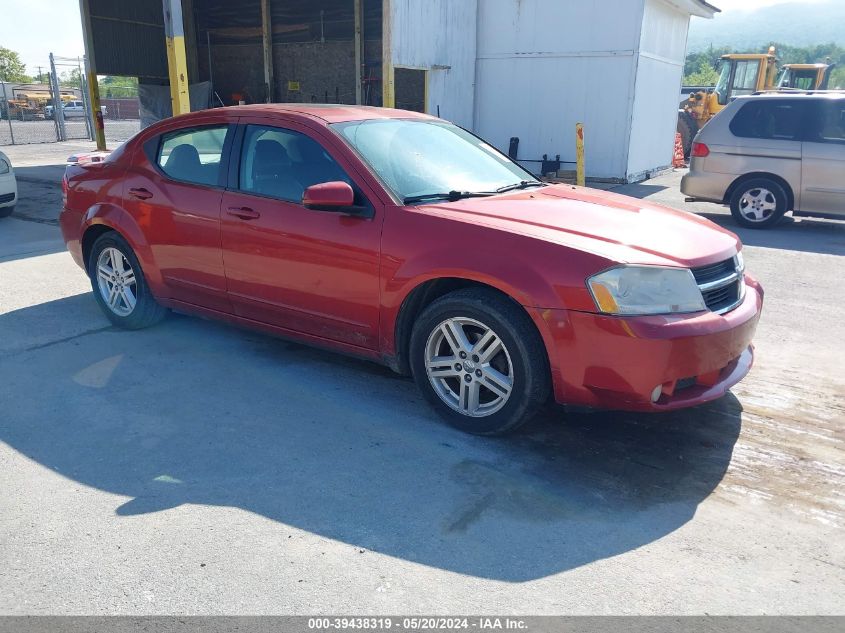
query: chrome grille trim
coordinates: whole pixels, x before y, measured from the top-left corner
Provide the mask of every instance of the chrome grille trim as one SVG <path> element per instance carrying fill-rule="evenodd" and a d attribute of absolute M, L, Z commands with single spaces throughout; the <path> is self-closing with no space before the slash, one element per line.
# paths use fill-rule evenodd
<path fill-rule="evenodd" d="M 693 275 L 708 309 L 717 314 L 724 314 L 734 309 L 741 304 L 745 297 L 744 270 L 744 264 L 739 254 L 730 259 L 713 264 L 692 269 Z"/>

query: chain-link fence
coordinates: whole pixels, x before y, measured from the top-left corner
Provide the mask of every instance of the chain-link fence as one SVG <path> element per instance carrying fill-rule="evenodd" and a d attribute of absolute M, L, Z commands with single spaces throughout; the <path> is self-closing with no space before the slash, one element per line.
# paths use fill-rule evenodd
<path fill-rule="evenodd" d="M 38 74 L 32 83 L 18 83 L 0 82 L 0 145 L 56 142 L 64 140 L 93 139 L 94 118 L 89 103 L 83 59 L 61 57 L 50 54 L 49 63 L 42 66 L 37 66 Z M 106 83 L 101 86 L 101 108 L 107 142 L 117 142 L 126 140 L 140 129 L 137 88 L 130 86 L 112 86 Z"/>

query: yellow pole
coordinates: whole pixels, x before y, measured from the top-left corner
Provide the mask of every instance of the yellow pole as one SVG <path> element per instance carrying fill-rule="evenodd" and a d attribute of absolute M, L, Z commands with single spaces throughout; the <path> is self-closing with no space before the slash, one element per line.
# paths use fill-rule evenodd
<path fill-rule="evenodd" d="M 101 107 L 94 52 L 94 46 L 90 12 L 89 0 L 80 0 L 80 10 L 85 51 L 85 63 L 86 81 L 94 131 L 94 139 L 97 145 L 97 149 L 102 151 L 106 150 L 106 144 L 104 132 L 104 125 Z"/>
<path fill-rule="evenodd" d="M 579 186 L 585 186 L 585 166 L 584 143 L 584 132 L 582 123 L 576 123 L 576 184 Z"/>
<path fill-rule="evenodd" d="M 173 116 L 190 112 L 190 105 L 188 88 L 189 84 L 182 13 L 181 0 L 163 0 L 164 21 L 169 75 Z"/>

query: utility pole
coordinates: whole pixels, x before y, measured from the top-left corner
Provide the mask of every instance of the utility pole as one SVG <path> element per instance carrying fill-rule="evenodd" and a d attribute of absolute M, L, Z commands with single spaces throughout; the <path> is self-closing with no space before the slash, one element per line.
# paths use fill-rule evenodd
<path fill-rule="evenodd" d="M 58 126 L 58 132 L 59 140 L 63 141 L 67 140 L 63 109 L 58 78 L 56 71 L 53 53 L 49 53 L 49 58 L 51 70 L 51 80 L 53 95 L 53 111 L 56 122 Z"/>
<path fill-rule="evenodd" d="M 2 92 L 3 99 L 3 103 L 5 107 L 6 114 L 8 122 L 12 146 L 15 144 L 13 127 L 11 120 L 11 112 L 8 104 L 8 100 L 6 96 L 6 89 L 4 81 L 0 80 L 0 92 Z M 2 115 L 2 109 L 0 109 L 0 115 Z"/>

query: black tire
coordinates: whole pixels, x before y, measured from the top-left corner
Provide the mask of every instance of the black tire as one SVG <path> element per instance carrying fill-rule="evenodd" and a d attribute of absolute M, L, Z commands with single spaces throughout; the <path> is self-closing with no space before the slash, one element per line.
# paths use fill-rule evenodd
<path fill-rule="evenodd" d="M 4 218 L 9 216 L 14 212 L 15 206 L 16 205 L 11 205 L 11 206 L 0 208 L 0 218 Z"/>
<path fill-rule="evenodd" d="M 760 229 L 771 228 L 780 221 L 788 209 L 788 196 L 782 185 L 772 179 L 763 177 L 751 178 L 738 184 L 732 194 L 730 202 L 731 213 L 735 221 L 741 226 L 747 228 Z M 752 219 L 755 214 L 759 215 L 761 219 Z M 758 209 L 754 207 L 760 205 Z"/>
<path fill-rule="evenodd" d="M 169 311 L 157 302 L 150 291 L 143 274 L 139 261 L 127 241 L 118 233 L 114 231 L 102 234 L 93 244 L 89 258 L 88 267 L 89 276 L 96 300 L 107 317 L 114 325 L 130 330 L 141 329 L 154 325 L 162 320 Z M 134 274 L 135 282 L 131 288 L 136 300 L 134 307 L 125 315 L 118 314 L 111 308 L 102 294 L 97 272 L 99 259 L 102 252 L 110 248 L 115 249 L 125 258 Z"/>
<path fill-rule="evenodd" d="M 693 141 L 696 133 L 685 116 L 679 115 L 676 130 L 681 134 L 684 158 L 688 160 L 691 154 Z"/>
<path fill-rule="evenodd" d="M 522 308 L 497 292 L 481 288 L 469 288 L 450 293 L 434 301 L 418 317 L 413 326 L 409 349 L 411 370 L 415 381 L 427 399 L 443 418 L 454 427 L 469 433 L 488 436 L 503 434 L 514 430 L 532 418 L 548 399 L 551 383 L 545 346 L 532 321 Z M 448 405 L 435 389 L 426 369 L 426 355 L 428 347 L 445 321 L 456 318 L 465 319 L 483 324 L 501 340 L 506 351 L 492 357 L 490 364 L 479 363 L 475 372 L 499 362 L 506 363 L 512 383 L 510 393 L 501 408 L 481 417 L 474 417 L 460 412 Z M 448 380 L 456 381 L 456 389 L 461 390 L 461 380 L 468 378 L 468 373 Z M 487 387 L 479 387 L 487 398 L 495 397 L 495 393 Z M 479 385 L 485 385 L 487 373 L 479 380 Z M 474 372 L 468 380 L 474 379 Z"/>

